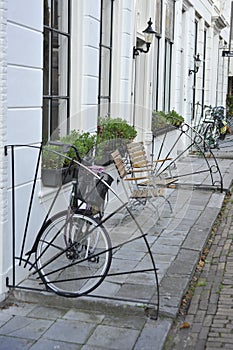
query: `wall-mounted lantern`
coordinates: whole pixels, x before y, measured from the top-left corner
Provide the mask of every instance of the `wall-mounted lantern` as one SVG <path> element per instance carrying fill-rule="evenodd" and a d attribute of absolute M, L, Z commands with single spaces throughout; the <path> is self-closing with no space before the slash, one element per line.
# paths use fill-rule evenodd
<path fill-rule="evenodd" d="M 191 75 L 192 73 L 196 74 L 197 73 L 199 69 L 201 64 L 201 60 L 199 55 L 198 53 L 195 57 L 194 55 L 194 68 L 193 70 L 189 69 L 189 73 L 187 74 Z"/>
<path fill-rule="evenodd" d="M 146 49 L 145 49 L 138 47 L 134 46 L 133 49 L 133 58 L 134 58 L 140 54 L 140 52 L 147 53 L 149 52 L 149 49 L 151 44 L 153 40 L 153 36 L 157 33 L 152 29 L 152 24 L 151 17 L 148 22 L 148 27 L 143 31 L 146 45 Z"/>

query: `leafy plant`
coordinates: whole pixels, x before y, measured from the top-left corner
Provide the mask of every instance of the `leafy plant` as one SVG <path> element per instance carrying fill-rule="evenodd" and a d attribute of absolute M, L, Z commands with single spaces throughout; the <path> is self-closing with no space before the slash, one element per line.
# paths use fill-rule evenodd
<path fill-rule="evenodd" d="M 90 153 L 92 154 L 94 148 L 96 143 L 96 135 L 91 134 L 88 132 L 81 133 L 75 130 L 73 130 L 70 135 L 66 136 L 61 139 L 61 142 L 69 144 L 75 146 L 78 151 L 80 158 L 82 158 L 86 156 Z M 67 154 L 68 157 L 76 159 L 76 154 L 74 149 L 70 148 Z M 65 163 L 69 163 L 69 159 L 65 159 Z"/>
<path fill-rule="evenodd" d="M 153 111 L 152 118 L 152 130 L 164 128 L 168 126 L 169 124 L 174 126 L 179 127 L 182 122 L 184 122 L 184 118 L 180 115 L 174 110 L 173 110 L 166 113 L 162 111 Z"/>
<path fill-rule="evenodd" d="M 162 111 L 153 111 L 152 116 L 152 130 L 165 128 L 168 124 L 166 117 L 166 113 Z"/>
<path fill-rule="evenodd" d="M 119 118 L 112 118 L 109 116 L 107 117 L 99 117 L 98 120 L 98 128 L 97 133 L 98 137 L 97 139 L 97 143 L 108 140 L 115 139 L 124 139 L 128 140 L 136 138 L 137 132 L 134 127 L 128 124 L 126 120 Z"/>
<path fill-rule="evenodd" d="M 43 148 L 42 157 L 42 168 L 54 169 L 58 169 L 62 167 L 63 166 L 64 158 L 59 154 L 61 151 L 61 147 L 52 145 L 48 145 L 50 146 L 46 146 Z"/>
<path fill-rule="evenodd" d="M 136 137 L 137 133 L 134 127 L 128 124 L 126 120 L 119 118 L 112 118 L 109 116 L 107 117 L 99 117 L 98 120 L 96 148 L 95 162 L 98 164 L 102 164 L 104 165 L 111 161 L 111 154 L 115 149 L 119 149 L 120 152 L 125 148 L 126 144 L 131 141 Z"/>
<path fill-rule="evenodd" d="M 70 134 L 59 139 L 58 141 L 64 144 L 69 144 L 76 147 L 81 158 L 88 156 L 92 157 L 95 149 L 95 162 L 98 164 L 102 164 L 106 161 L 102 160 L 107 156 L 110 160 L 110 153 L 117 148 L 121 148 L 136 137 L 137 133 L 133 126 L 130 126 L 127 121 L 120 118 L 113 118 L 107 117 L 98 119 L 98 126 L 96 134 L 91 134 L 87 132 L 82 133 L 76 130 L 72 130 Z M 54 169 L 58 169 L 62 167 L 70 165 L 70 160 L 61 155 L 64 151 L 63 147 L 52 145 L 48 145 L 44 147 L 42 157 L 42 168 Z M 64 154 L 66 156 L 73 159 L 76 159 L 75 149 L 69 147 Z"/>
<path fill-rule="evenodd" d="M 68 166 L 70 164 L 70 160 L 61 155 L 63 152 L 65 156 L 73 159 L 77 159 L 75 151 L 72 147 L 66 149 L 65 154 L 62 146 L 48 145 L 44 147 L 42 155 L 42 168 L 58 169 L 62 167 Z M 96 135 L 93 135 L 88 132 L 82 133 L 74 129 L 69 135 L 63 137 L 58 141 L 64 144 L 69 144 L 75 146 L 77 149 L 80 157 L 82 158 L 90 152 L 92 152 L 96 143 Z"/>
<path fill-rule="evenodd" d="M 183 121 L 184 123 L 184 118 L 180 115 L 174 110 L 171 111 L 166 114 L 166 118 L 168 122 L 174 126 L 179 126 Z"/>

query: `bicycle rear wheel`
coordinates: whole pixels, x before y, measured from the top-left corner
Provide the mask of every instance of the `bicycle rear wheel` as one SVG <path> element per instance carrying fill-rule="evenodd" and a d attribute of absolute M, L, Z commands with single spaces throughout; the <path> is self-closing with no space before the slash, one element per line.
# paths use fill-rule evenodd
<path fill-rule="evenodd" d="M 112 257 L 111 244 L 109 236 L 103 225 L 99 224 L 96 219 L 87 215 L 84 211 L 80 210 L 75 213 L 70 213 L 66 211 L 59 213 L 51 218 L 45 226 L 38 242 L 36 253 L 36 258 L 38 273 L 46 286 L 57 294 L 69 297 L 77 297 L 89 293 L 100 285 L 107 273 L 110 267 Z"/>

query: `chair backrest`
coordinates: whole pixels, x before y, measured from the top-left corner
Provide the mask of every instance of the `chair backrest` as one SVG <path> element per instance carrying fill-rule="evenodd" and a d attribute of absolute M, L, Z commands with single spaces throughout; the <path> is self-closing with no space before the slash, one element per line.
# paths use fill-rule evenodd
<path fill-rule="evenodd" d="M 115 150 L 111 155 L 113 159 L 115 165 L 119 175 L 121 179 L 124 179 L 126 177 L 127 173 L 124 162 L 120 153 L 118 150 Z"/>
<path fill-rule="evenodd" d="M 129 144 L 128 143 L 127 147 L 130 160 L 131 164 L 133 168 L 142 168 L 151 167 L 151 166 L 148 161 L 147 158 L 146 152 L 144 147 L 143 142 L 133 142 Z"/>

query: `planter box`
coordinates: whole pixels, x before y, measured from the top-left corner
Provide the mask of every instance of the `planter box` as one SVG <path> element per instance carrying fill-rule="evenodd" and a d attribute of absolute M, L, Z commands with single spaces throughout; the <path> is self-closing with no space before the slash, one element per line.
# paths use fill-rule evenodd
<path fill-rule="evenodd" d="M 52 169 L 42 168 L 42 174 L 41 172 L 42 181 L 43 185 L 49 187 L 58 187 L 61 185 L 69 182 L 72 181 L 72 180 L 74 176 L 75 166 L 71 166 L 70 168 L 68 167 L 57 169 Z"/>

